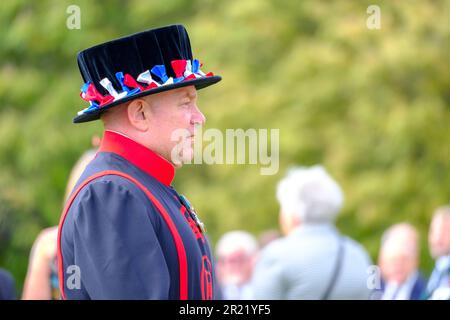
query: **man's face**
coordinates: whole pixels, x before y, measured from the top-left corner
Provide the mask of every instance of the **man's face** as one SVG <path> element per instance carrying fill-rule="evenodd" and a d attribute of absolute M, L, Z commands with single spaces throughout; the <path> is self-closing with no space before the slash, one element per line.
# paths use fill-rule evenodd
<path fill-rule="evenodd" d="M 380 251 L 379 264 L 383 276 L 386 281 L 400 284 L 407 280 L 410 275 L 417 270 L 419 261 L 418 252 L 418 239 L 416 233 L 406 230 L 398 229 L 395 234 L 391 235 L 382 246 Z"/>
<path fill-rule="evenodd" d="M 242 285 L 250 280 L 253 269 L 254 260 L 252 256 L 246 253 L 244 249 L 236 248 L 236 249 L 223 254 L 218 257 L 217 266 L 218 279 L 222 285 Z"/>
<path fill-rule="evenodd" d="M 418 259 L 416 255 L 405 251 L 397 251 L 386 252 L 381 255 L 379 263 L 381 270 L 383 276 L 386 281 L 400 284 L 407 280 L 408 277 L 417 269 Z"/>
<path fill-rule="evenodd" d="M 151 142 L 150 148 L 174 164 L 180 165 L 173 157 L 173 152 L 174 148 L 181 145 L 182 149 L 175 153 L 182 155 L 182 163 L 192 159 L 194 154 L 193 147 L 195 128 L 197 126 L 202 126 L 205 122 L 205 117 L 201 112 L 197 106 L 197 92 L 195 86 L 190 86 L 172 90 L 151 96 L 147 96 L 150 106 L 149 111 L 149 127 L 148 138 Z M 182 140 L 182 145 L 179 140 L 174 139 L 174 133 L 183 132 L 185 133 Z"/>
<path fill-rule="evenodd" d="M 439 215 L 433 218 L 430 228 L 429 237 L 429 246 L 431 254 L 433 258 L 438 258 L 438 257 L 450 254 L 450 215 Z"/>

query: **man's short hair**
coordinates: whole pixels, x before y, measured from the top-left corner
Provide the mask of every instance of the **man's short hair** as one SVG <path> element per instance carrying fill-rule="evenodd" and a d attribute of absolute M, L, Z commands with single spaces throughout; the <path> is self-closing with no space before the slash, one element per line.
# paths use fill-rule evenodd
<path fill-rule="evenodd" d="M 341 189 L 337 183 L 327 172 L 322 166 L 318 165 L 309 168 L 305 167 L 297 167 L 290 170 L 286 176 L 279 183 L 277 189 L 277 198 L 280 203 L 282 214 L 294 214 L 298 216 L 303 223 L 315 223 L 332 222 L 337 215 L 343 204 L 343 194 Z"/>
<path fill-rule="evenodd" d="M 242 250 L 248 255 L 252 255 L 257 253 L 259 247 L 256 238 L 248 232 L 239 230 L 237 231 L 231 231 L 224 234 L 219 240 L 216 246 L 216 255 L 219 256 L 226 255 L 233 252 L 238 250 Z"/>
<path fill-rule="evenodd" d="M 386 230 L 383 234 L 381 240 L 381 250 L 393 252 L 400 252 L 417 255 L 419 252 L 419 235 L 417 229 L 412 225 L 408 223 L 404 222 L 393 225 Z"/>

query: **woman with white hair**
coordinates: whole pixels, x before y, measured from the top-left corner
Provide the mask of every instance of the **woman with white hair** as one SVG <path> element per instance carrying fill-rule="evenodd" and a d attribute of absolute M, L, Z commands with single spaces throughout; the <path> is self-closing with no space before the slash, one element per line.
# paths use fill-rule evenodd
<path fill-rule="evenodd" d="M 262 252 L 255 269 L 252 282 L 255 299 L 368 299 L 370 292 L 367 286 L 367 270 L 371 263 L 367 253 L 362 246 L 353 240 L 340 234 L 334 225 L 334 221 L 343 204 L 343 193 L 339 186 L 322 166 L 314 166 L 309 168 L 301 167 L 290 170 L 285 178 L 280 181 L 277 190 L 277 197 L 281 208 L 280 213 L 280 224 L 284 237 L 269 244 Z"/>

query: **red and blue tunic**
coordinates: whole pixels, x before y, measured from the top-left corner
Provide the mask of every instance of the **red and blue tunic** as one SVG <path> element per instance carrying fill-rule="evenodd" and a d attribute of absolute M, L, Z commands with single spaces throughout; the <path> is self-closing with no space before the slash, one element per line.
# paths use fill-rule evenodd
<path fill-rule="evenodd" d="M 215 284 L 210 247 L 195 212 L 183 196 L 179 195 L 171 185 L 175 171 L 173 165 L 155 153 L 125 136 L 111 131 L 105 131 L 102 144 L 95 158 L 87 167 L 74 189 L 61 218 L 58 237 L 58 259 L 60 287 L 63 299 L 211 299 L 218 298 L 218 288 Z"/>

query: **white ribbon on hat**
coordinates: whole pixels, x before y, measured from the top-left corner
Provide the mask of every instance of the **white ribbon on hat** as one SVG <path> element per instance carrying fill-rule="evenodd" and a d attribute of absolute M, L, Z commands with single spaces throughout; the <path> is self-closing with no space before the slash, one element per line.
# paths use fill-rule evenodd
<path fill-rule="evenodd" d="M 124 91 L 120 93 L 119 93 L 115 90 L 110 80 L 106 77 L 100 81 L 100 83 L 110 94 L 110 95 L 114 97 L 114 101 L 116 101 L 126 96 L 127 94 L 128 93 Z"/>
<path fill-rule="evenodd" d="M 192 74 L 195 74 L 193 75 L 197 78 L 200 78 L 201 76 L 192 72 L 192 65 L 191 60 L 187 60 L 186 66 L 184 74 L 183 74 L 185 78 L 186 78 Z"/>
<path fill-rule="evenodd" d="M 155 83 L 159 88 L 160 84 L 158 82 L 153 79 L 149 70 L 146 70 L 146 71 L 138 75 L 137 80 L 139 82 L 145 83 L 148 85 L 150 85 L 151 83 Z"/>

